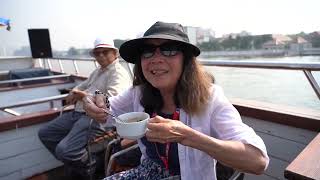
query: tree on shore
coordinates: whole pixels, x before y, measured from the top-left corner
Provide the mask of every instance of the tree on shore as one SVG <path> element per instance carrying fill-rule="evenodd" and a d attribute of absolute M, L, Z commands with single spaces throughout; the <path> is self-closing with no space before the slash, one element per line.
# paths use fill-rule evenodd
<path fill-rule="evenodd" d="M 121 45 L 125 42 L 126 42 L 126 40 L 116 39 L 114 41 L 115 48 L 116 47 L 119 49 Z"/>
<path fill-rule="evenodd" d="M 308 38 L 312 45 L 312 47 L 319 48 L 320 46 L 320 33 L 318 32 L 313 32 L 315 33 L 310 33 L 309 38 Z"/>
<path fill-rule="evenodd" d="M 75 47 L 70 47 L 67 53 L 69 55 L 67 56 L 72 56 L 79 55 L 79 53 L 76 49 Z"/>
<path fill-rule="evenodd" d="M 204 42 L 198 45 L 201 50 L 206 51 L 218 51 L 222 50 L 222 48 L 220 44 L 217 40 L 211 40 L 213 41 L 205 42 Z"/>
<path fill-rule="evenodd" d="M 220 39 L 215 39 L 208 42 L 204 42 L 200 44 L 198 44 L 199 48 L 203 51 L 211 51 L 230 50 L 244 50 L 261 49 L 263 44 L 264 43 L 268 41 L 272 40 L 272 35 L 268 34 L 268 35 L 247 36 L 239 36 L 235 37 L 229 36 L 229 37 L 222 40 Z"/>

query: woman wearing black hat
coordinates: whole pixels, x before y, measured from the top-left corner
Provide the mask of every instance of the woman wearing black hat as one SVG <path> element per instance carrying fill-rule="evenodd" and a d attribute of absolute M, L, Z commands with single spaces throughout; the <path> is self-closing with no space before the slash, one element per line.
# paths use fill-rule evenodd
<path fill-rule="evenodd" d="M 195 46 L 189 43 L 188 37 L 180 24 L 172 23 L 157 22 L 146 31 L 143 37 L 125 42 L 120 48 L 120 54 L 124 60 L 135 64 L 133 87 L 122 94 L 109 99 L 112 113 L 120 115 L 125 112 L 144 111 L 150 114 L 151 118 L 148 123 L 148 130 L 145 136 L 138 141 L 142 156 L 141 165 L 134 169 L 116 174 L 105 179 L 159 179 L 171 176 L 180 175 L 182 179 L 216 179 L 216 173 L 215 168 L 217 160 L 226 165 L 247 173 L 262 174 L 268 165 L 269 160 L 265 146 L 261 138 L 249 127 L 242 123 L 240 115 L 224 95 L 222 90 L 219 86 L 212 84 L 212 77 L 204 71 L 201 65 L 197 62 L 196 57 L 200 54 L 200 50 Z M 104 105 L 102 98 L 95 99 L 96 104 L 86 102 L 86 110 L 89 115 L 100 122 L 109 122 L 113 119 L 106 116 L 103 109 Z"/>

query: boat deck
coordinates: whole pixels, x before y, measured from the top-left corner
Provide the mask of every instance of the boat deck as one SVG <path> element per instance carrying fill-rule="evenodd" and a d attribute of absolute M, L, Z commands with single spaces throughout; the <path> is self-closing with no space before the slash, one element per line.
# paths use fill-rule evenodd
<path fill-rule="evenodd" d="M 284 174 L 284 170 L 307 145 L 317 134 L 317 132 L 293 127 L 271 122 L 260 120 L 254 118 L 248 117 L 242 117 L 244 122 L 253 128 L 256 132 L 264 141 L 266 145 L 270 159 L 270 163 L 268 168 L 263 175 L 259 176 L 248 174 L 245 175 L 245 180 L 255 180 L 259 179 L 264 180 L 285 179 Z"/>

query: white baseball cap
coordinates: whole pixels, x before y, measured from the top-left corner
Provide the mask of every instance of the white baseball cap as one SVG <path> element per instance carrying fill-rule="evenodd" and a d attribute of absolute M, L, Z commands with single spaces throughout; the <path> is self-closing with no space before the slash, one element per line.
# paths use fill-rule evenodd
<path fill-rule="evenodd" d="M 119 49 L 114 46 L 114 41 L 111 39 L 107 39 L 97 38 L 94 42 L 94 46 L 93 50 L 94 49 L 102 47 L 106 48 L 110 48 L 118 50 Z"/>

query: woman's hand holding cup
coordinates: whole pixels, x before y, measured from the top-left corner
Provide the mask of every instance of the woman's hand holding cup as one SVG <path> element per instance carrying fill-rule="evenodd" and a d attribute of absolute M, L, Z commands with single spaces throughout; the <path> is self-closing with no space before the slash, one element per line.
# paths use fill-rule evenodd
<path fill-rule="evenodd" d="M 152 118 L 148 122 L 147 126 L 148 130 L 146 134 L 146 136 L 149 141 L 163 143 L 173 142 L 177 142 L 182 144 L 186 144 L 187 142 L 186 141 L 189 133 L 192 129 L 181 122 L 176 120 L 166 119 L 160 116 L 156 116 Z"/>

